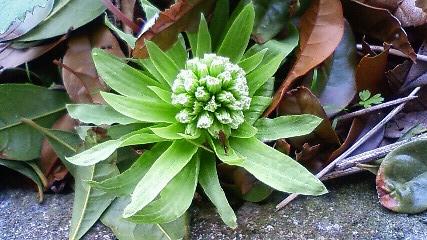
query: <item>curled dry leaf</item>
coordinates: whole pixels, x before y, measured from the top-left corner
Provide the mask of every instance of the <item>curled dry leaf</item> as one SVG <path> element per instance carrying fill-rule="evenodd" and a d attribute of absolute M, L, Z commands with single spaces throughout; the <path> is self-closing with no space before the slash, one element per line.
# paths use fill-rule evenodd
<path fill-rule="evenodd" d="M 301 18 L 300 27 L 300 43 L 296 61 L 294 65 L 274 96 L 272 103 L 263 115 L 270 115 L 278 106 L 283 96 L 292 86 L 296 80 L 321 63 L 330 56 L 338 45 L 343 35 L 344 29 L 344 20 L 341 3 L 339 0 L 317 0 L 312 2 L 310 7 Z"/>
<path fill-rule="evenodd" d="M 146 58 L 148 54 L 145 45 L 145 40 L 150 40 L 157 44 L 162 50 L 166 50 L 176 42 L 179 34 L 189 29 L 195 29 L 199 20 L 201 12 L 207 13 L 213 8 L 215 1 L 211 0 L 179 0 L 168 9 L 160 13 L 158 18 L 155 23 L 138 38 L 135 48 L 133 52 L 133 57 L 138 58 Z"/>
<path fill-rule="evenodd" d="M 311 146 L 319 145 L 319 151 L 315 159 L 312 159 L 307 165 L 311 170 L 317 171 L 327 164 L 330 156 L 340 145 L 340 141 L 339 138 L 332 127 L 330 122 L 325 112 L 316 96 L 312 94 L 308 88 L 300 87 L 296 89 L 288 92 L 279 106 L 279 115 L 311 114 L 319 117 L 323 119 L 323 121 L 311 134 L 299 137 L 295 137 L 288 140 L 289 143 L 298 151 L 302 151 L 304 144 L 307 143 Z"/>
<path fill-rule="evenodd" d="M 418 213 L 427 209 L 427 155 L 426 140 L 421 140 L 409 143 L 402 146 L 389 153 L 382 162 L 378 171 L 376 182 L 377 193 L 381 204 L 385 207 L 393 211 L 404 213 Z"/>
<path fill-rule="evenodd" d="M 350 23 L 354 30 L 361 32 L 367 35 L 390 44 L 395 48 L 403 52 L 414 61 L 416 60 L 416 55 L 408 40 L 407 36 L 398 19 L 391 14 L 388 10 L 381 8 L 374 7 L 352 0 L 348 1 L 343 1 L 344 11 L 346 18 Z"/>
<path fill-rule="evenodd" d="M 402 2 L 397 9 L 394 14 L 396 18 L 400 20 L 402 26 L 404 27 L 415 26 L 419 26 L 424 24 L 427 23 L 427 14 L 420 8 L 416 6 L 415 1 L 416 0 L 403 0 Z"/>
<path fill-rule="evenodd" d="M 356 86 L 358 92 L 365 90 L 369 90 L 372 94 L 379 93 L 385 94 L 388 86 L 385 76 L 386 68 L 388 60 L 390 45 L 385 45 L 385 50 L 381 53 L 377 55 L 373 56 L 369 54 L 364 56 L 360 61 L 357 67 L 356 72 Z"/>
<path fill-rule="evenodd" d="M 64 67 L 62 71 L 64 85 L 72 101 L 80 103 L 85 102 L 90 102 L 100 103 L 104 102 L 98 92 L 107 90 L 106 85 L 99 79 L 92 59 L 91 52 L 93 48 L 102 48 L 119 57 L 124 57 L 117 40 L 107 27 L 98 25 L 94 29 L 90 30 L 90 34 L 81 34 L 71 37 L 68 42 L 68 49 L 65 54 L 63 61 Z"/>

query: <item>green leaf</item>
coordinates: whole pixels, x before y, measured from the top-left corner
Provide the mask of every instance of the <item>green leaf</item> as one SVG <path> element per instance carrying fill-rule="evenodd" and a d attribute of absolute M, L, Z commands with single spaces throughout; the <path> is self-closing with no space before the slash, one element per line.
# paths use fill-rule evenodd
<path fill-rule="evenodd" d="M 227 0 L 217 0 L 215 8 L 213 12 L 209 27 L 212 43 L 212 49 L 217 49 L 217 47 L 220 41 L 222 34 L 224 30 L 224 26 L 226 26 L 229 19 L 229 8 L 230 10 L 229 1 Z"/>
<path fill-rule="evenodd" d="M 216 155 L 221 161 L 230 165 L 235 165 L 243 162 L 245 159 L 244 157 L 236 153 L 236 151 L 231 147 L 230 147 L 229 143 L 225 143 L 223 146 L 218 139 L 207 138 L 212 149 Z"/>
<path fill-rule="evenodd" d="M 135 119 L 145 122 L 161 122 L 172 123 L 176 122 L 175 116 L 178 111 L 174 106 L 148 98 L 139 98 L 127 97 L 109 93 L 101 92 L 101 95 L 108 104 L 120 113 L 129 117 Z"/>
<path fill-rule="evenodd" d="M 114 125 L 107 128 L 107 135 L 111 137 L 113 139 L 117 139 L 123 136 L 136 131 L 143 129 L 145 129 L 153 125 L 152 123 L 133 123 L 135 124 L 121 125 Z"/>
<path fill-rule="evenodd" d="M 310 133 L 321 123 L 323 119 L 313 115 L 305 114 L 300 115 L 294 115 L 282 116 L 274 118 L 275 119 L 261 118 L 256 121 L 254 126 L 258 129 L 256 136 L 259 140 L 264 142 L 268 141 L 272 141 L 283 138 L 289 138 L 293 137 L 306 135 Z"/>
<path fill-rule="evenodd" d="M 109 140 L 96 145 L 89 149 L 74 156 L 65 158 L 70 162 L 76 165 L 83 166 L 87 166 L 95 164 L 108 158 L 115 152 L 117 148 L 134 145 L 138 145 L 143 144 L 160 142 L 166 140 L 153 134 L 145 133 L 136 134 L 132 133 L 123 137 L 115 140 Z"/>
<path fill-rule="evenodd" d="M 150 130 L 156 135 L 162 138 L 168 139 L 172 140 L 181 139 L 184 137 L 178 133 L 182 133 L 181 134 L 185 132 L 185 125 L 180 123 L 175 123 L 165 127 L 151 127 Z"/>
<path fill-rule="evenodd" d="M 271 77 L 264 85 L 255 92 L 254 96 L 272 97 L 274 93 L 274 81 L 275 81 L 274 77 Z"/>
<path fill-rule="evenodd" d="M 227 225 L 233 229 L 237 227 L 237 219 L 235 214 L 233 210 L 229 204 L 224 192 L 220 185 L 217 173 L 216 166 L 216 162 L 215 155 L 202 151 L 202 159 L 200 167 L 199 182 L 205 193 L 211 201 L 215 206 L 221 218 Z"/>
<path fill-rule="evenodd" d="M 427 140 L 418 140 L 406 144 L 397 148 L 388 154 L 382 162 L 377 175 L 376 181 L 378 196 L 382 205 L 387 208 L 396 212 L 405 213 L 419 213 L 427 210 L 427 147 L 426 149 Z"/>
<path fill-rule="evenodd" d="M 165 89 L 170 89 L 170 86 L 166 79 L 162 76 L 155 66 L 153 62 L 150 58 L 145 58 L 147 59 L 138 59 L 138 61 L 137 61 L 140 65 L 144 67 L 145 70 L 149 72 L 152 77 L 161 83 L 161 87 Z"/>
<path fill-rule="evenodd" d="M 114 109 L 107 105 L 83 104 L 67 104 L 66 107 L 69 114 L 72 118 L 77 119 L 82 122 L 91 124 L 100 125 L 104 124 L 111 125 L 115 123 L 125 124 L 135 123 L 139 121 L 125 116 L 114 110 Z"/>
<path fill-rule="evenodd" d="M 197 38 L 197 50 L 195 56 L 202 58 L 205 53 L 209 53 L 212 51 L 211 42 L 211 38 L 206 20 L 203 14 L 201 14 Z"/>
<path fill-rule="evenodd" d="M 67 33 L 71 28 L 75 30 L 80 27 L 91 21 L 104 12 L 106 8 L 101 1 L 73 0 L 74 1 L 66 0 L 59 0 L 55 2 L 54 8 L 50 14 L 36 27 L 29 32 L 18 39 L 20 41 L 32 41 L 41 40 L 61 35 Z"/>
<path fill-rule="evenodd" d="M 277 190 L 290 193 L 295 193 L 307 195 L 319 195 L 327 193 L 327 190 L 320 180 L 319 180 L 306 169 L 294 160 L 254 138 L 245 139 L 235 138 L 229 138 L 230 144 L 236 152 L 246 158 L 243 162 L 236 165 L 244 168 L 252 174 L 259 180 Z"/>
<path fill-rule="evenodd" d="M 229 57 L 231 61 L 235 63 L 239 61 L 242 57 L 248 45 L 251 33 L 253 27 L 253 23 L 255 16 L 254 8 L 252 4 L 247 4 L 236 18 L 232 24 L 217 50 L 217 54 L 222 56 Z"/>
<path fill-rule="evenodd" d="M 271 103 L 272 99 L 271 97 L 257 96 L 253 96 L 252 99 L 251 104 L 249 110 L 244 113 L 245 118 L 245 122 L 246 122 L 252 125 L 259 118 Z"/>
<path fill-rule="evenodd" d="M 171 146 L 170 142 L 162 142 L 156 144 L 149 150 L 145 150 L 143 154 L 134 162 L 131 167 L 119 175 L 113 177 L 100 182 L 90 182 L 90 185 L 96 188 L 113 195 L 118 196 L 122 196 L 131 194 L 137 184 L 147 172 L 155 161 Z"/>
<path fill-rule="evenodd" d="M 103 162 L 92 166 L 78 167 L 75 176 L 75 192 L 69 237 L 70 240 L 80 239 L 92 226 L 100 217 L 105 210 L 115 198 L 99 190 L 93 188 L 85 181 L 101 181 L 118 174 L 119 172 L 116 166 L 111 163 Z"/>
<path fill-rule="evenodd" d="M 114 55 L 110 54 L 105 51 L 101 49 L 92 49 L 92 55 L 97 72 L 106 84 L 119 93 L 126 96 L 137 97 L 145 96 L 147 95 L 152 96 L 156 96 L 149 90 L 148 86 L 161 86 L 160 83 L 146 75 L 141 71 L 134 68 L 128 65 Z"/>
<path fill-rule="evenodd" d="M 154 86 L 149 86 L 148 88 L 154 92 L 158 97 L 166 103 L 171 104 L 172 101 L 171 98 L 172 93 L 168 91 L 158 87 Z"/>
<path fill-rule="evenodd" d="M 30 165 L 26 162 L 24 162 L 9 160 L 0 159 L 0 165 L 4 166 L 17 172 L 27 177 L 33 181 L 36 185 L 38 190 L 39 195 L 39 199 L 40 203 L 43 199 L 43 196 L 44 186 L 39 176 Z"/>
<path fill-rule="evenodd" d="M 139 0 L 140 4 L 143 9 L 147 20 L 152 18 L 159 14 L 160 12 L 160 10 L 147 0 Z"/>
<path fill-rule="evenodd" d="M 143 177 L 137 185 L 132 195 L 131 203 L 124 209 L 123 217 L 127 218 L 133 215 L 142 209 L 155 199 L 161 191 L 181 170 L 191 159 L 196 152 L 198 148 L 197 146 L 191 145 L 185 140 L 176 140 L 157 160 L 152 166 L 145 176 Z"/>
<path fill-rule="evenodd" d="M 169 86 L 171 86 L 179 71 L 180 70 L 176 62 L 175 62 L 164 52 L 154 43 L 150 41 L 146 41 L 146 46 L 151 60 L 157 70 L 164 79 L 165 79 Z"/>
<path fill-rule="evenodd" d="M 22 119 L 29 119 L 34 121 L 38 124 L 45 127 L 51 127 L 56 120 L 65 112 L 65 105 L 68 99 L 64 92 L 56 91 L 33 85 L 27 84 L 0 84 L 0 101 L 1 105 L 0 116 L 0 157 L 4 159 L 25 161 L 34 159 L 39 157 L 43 139 L 43 135 L 36 130 L 22 122 Z"/>
<path fill-rule="evenodd" d="M 250 124 L 245 121 L 245 122 L 240 125 L 238 129 L 234 130 L 233 130 L 231 135 L 232 137 L 243 138 L 250 138 L 256 135 L 256 134 L 258 130 Z"/>
<path fill-rule="evenodd" d="M 24 34 L 36 26 L 46 18 L 49 14 L 53 7 L 54 1 L 52 0 L 22 0 L 20 1 L 0 1 L 0 16 L 2 16 L 0 20 L 0 42 L 2 42 L 14 39 Z"/>
<path fill-rule="evenodd" d="M 160 193 L 158 199 L 152 202 L 134 215 L 127 219 L 136 223 L 167 223 L 175 220 L 182 216 L 191 205 L 197 185 L 200 165 L 200 160 L 198 155 L 196 154 L 190 162 L 172 179 Z"/>
<path fill-rule="evenodd" d="M 259 65 L 262 61 L 264 57 L 264 56 L 268 50 L 269 49 L 264 49 L 247 58 L 242 59 L 238 64 L 245 72 L 247 74 L 248 74 L 258 67 Z"/>
<path fill-rule="evenodd" d="M 110 228 L 118 239 L 129 240 L 160 240 L 183 239 L 187 239 L 189 234 L 189 218 L 187 213 L 175 221 L 163 224 L 136 224 L 128 221 L 120 217 L 126 205 L 128 205 L 130 201 L 130 197 L 122 197 L 117 199 L 116 199 L 106 211 L 101 218 L 102 223 Z"/>
<path fill-rule="evenodd" d="M 124 32 L 118 28 L 112 23 L 110 21 L 108 18 L 109 17 L 105 14 L 104 20 L 104 24 L 112 31 L 122 40 L 126 42 L 132 49 L 135 48 L 135 43 L 137 38 L 136 38 L 132 35 Z"/>
<path fill-rule="evenodd" d="M 255 12 L 255 22 L 253 32 L 254 37 L 257 42 L 263 43 L 271 39 L 279 33 L 285 27 L 289 17 L 289 7 L 290 0 L 255 0 L 253 1 Z"/>
<path fill-rule="evenodd" d="M 371 92 L 368 90 L 364 90 L 360 92 L 359 93 L 359 98 L 362 100 L 357 103 L 361 106 L 365 107 L 363 108 L 368 108 L 372 106 L 372 105 L 381 104 L 384 100 L 384 98 L 380 95 L 382 94 L 376 94 L 372 96 L 371 97 Z"/>
<path fill-rule="evenodd" d="M 256 181 L 253 185 L 249 192 L 245 193 L 242 197 L 245 201 L 254 202 L 260 202 L 264 200 L 272 194 L 273 190 L 272 188 L 262 182 L 258 181 Z"/>
<path fill-rule="evenodd" d="M 178 35 L 178 40 L 171 48 L 166 51 L 166 54 L 175 62 L 179 69 L 183 69 L 188 58 L 188 53 L 185 45 L 185 41 L 183 36 L 180 34 Z"/>
<path fill-rule="evenodd" d="M 368 90 L 364 90 L 360 92 L 359 93 L 359 98 L 363 101 L 364 101 L 368 100 L 371 96 L 371 92 Z"/>

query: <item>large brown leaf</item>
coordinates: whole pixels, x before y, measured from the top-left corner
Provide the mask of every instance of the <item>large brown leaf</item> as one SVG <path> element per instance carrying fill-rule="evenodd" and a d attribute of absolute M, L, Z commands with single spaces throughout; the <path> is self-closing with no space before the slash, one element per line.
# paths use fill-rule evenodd
<path fill-rule="evenodd" d="M 81 103 L 82 102 L 91 102 L 100 103 L 104 100 L 99 96 L 99 91 L 108 89 L 107 88 L 104 83 L 99 79 L 92 59 L 91 52 L 93 48 L 102 48 L 119 57 L 124 57 L 117 40 L 111 32 L 104 26 L 97 26 L 85 32 L 71 37 L 68 42 L 68 49 L 63 59 L 63 65 L 65 65 L 62 71 L 64 85 L 72 101 Z"/>
<path fill-rule="evenodd" d="M 176 42 L 179 34 L 180 33 L 195 27 L 198 22 L 201 12 L 209 13 L 216 1 L 212 0 L 179 0 L 169 8 L 162 12 L 160 14 L 153 26 L 152 26 L 140 36 L 136 42 L 135 48 L 133 52 L 133 57 L 138 58 L 147 58 L 147 51 L 145 45 L 145 40 L 150 40 L 156 43 L 161 49 L 166 50 Z"/>
<path fill-rule="evenodd" d="M 319 145 L 319 150 L 317 154 L 313 159 L 309 159 L 310 161 L 303 163 L 313 171 L 317 171 L 324 167 L 328 162 L 330 155 L 340 146 L 340 142 L 339 138 L 332 127 L 330 122 L 317 97 L 306 87 L 300 87 L 288 92 L 284 97 L 278 108 L 280 116 L 281 115 L 312 114 L 323 119 L 322 123 L 314 130 L 311 134 L 299 137 L 295 137 L 288 140 L 291 146 L 295 148 L 298 153 L 304 150 L 304 144 L 308 143 L 311 146 Z"/>
<path fill-rule="evenodd" d="M 409 42 L 406 34 L 397 18 L 392 15 L 389 10 L 370 6 L 356 1 L 350 0 L 352 1 L 343 1 L 345 16 L 350 23 L 354 30 L 361 32 L 367 35 L 390 44 L 395 48 L 403 52 L 414 61 L 416 60 L 416 55 Z"/>
<path fill-rule="evenodd" d="M 300 44 L 296 62 L 279 88 L 274 97 L 271 106 L 266 110 L 265 115 L 269 115 L 279 104 L 283 96 L 292 86 L 296 80 L 321 63 L 332 54 L 338 45 L 343 35 L 344 29 L 344 20 L 341 3 L 339 0 L 317 0 L 312 3 L 310 7 L 301 18 L 300 27 Z"/>

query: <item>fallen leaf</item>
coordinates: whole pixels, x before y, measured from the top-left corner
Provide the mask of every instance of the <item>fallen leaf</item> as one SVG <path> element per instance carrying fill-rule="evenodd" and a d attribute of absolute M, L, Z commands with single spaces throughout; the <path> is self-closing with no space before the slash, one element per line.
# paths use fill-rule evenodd
<path fill-rule="evenodd" d="M 289 155 L 291 150 L 291 145 L 284 139 L 278 139 L 275 143 L 275 149 L 285 154 L 285 155 Z"/>
<path fill-rule="evenodd" d="M 366 55 L 362 58 L 357 66 L 356 73 L 356 84 L 358 92 L 365 90 L 369 90 L 373 95 L 379 93 L 383 94 L 388 93 L 387 89 L 388 85 L 385 77 L 386 68 L 388 61 L 388 57 L 390 45 L 385 45 L 385 50 L 381 53 L 375 56 Z"/>
<path fill-rule="evenodd" d="M 399 6 L 403 0 L 357 0 L 357 1 L 374 7 L 387 9 L 390 11 L 394 12 Z"/>
<path fill-rule="evenodd" d="M 302 147 L 301 151 L 297 151 L 295 155 L 296 155 L 296 161 L 303 163 L 306 162 L 312 161 L 318 154 L 320 146 L 320 144 L 319 144 L 312 146 L 311 146 L 307 143 L 305 143 Z"/>
<path fill-rule="evenodd" d="M 425 127 L 427 127 L 427 111 L 419 111 L 415 112 L 409 112 L 407 113 L 403 112 L 396 115 L 386 126 L 385 137 L 397 139 L 398 138 L 400 138 L 408 132 L 415 127 L 419 125 Z"/>
<path fill-rule="evenodd" d="M 102 48 L 119 57 L 124 57 L 117 40 L 107 27 L 98 25 L 90 31 L 90 34 L 83 33 L 70 38 L 68 42 L 68 49 L 65 54 L 63 60 L 64 67 L 62 70 L 63 82 L 68 94 L 73 102 L 82 103 L 86 103 L 91 102 L 100 103 L 104 102 L 98 91 L 105 91 L 109 88 L 99 79 L 93 62 L 91 53 L 93 48 Z"/>
<path fill-rule="evenodd" d="M 2 18 L 0 22 L 0 42 L 7 41 L 14 39 L 24 34 L 36 26 L 48 16 L 53 7 L 54 1 L 52 0 L 23 0 L 19 1 L 0 1 L 0 14 Z"/>
<path fill-rule="evenodd" d="M 343 35 L 344 29 L 344 20 L 341 3 L 339 0 L 317 0 L 312 2 L 310 8 L 306 10 L 300 21 L 300 44 L 295 63 L 285 79 L 274 96 L 272 103 L 264 114 L 266 116 L 271 114 L 278 106 L 283 96 L 292 86 L 296 80 L 321 63 L 328 57 L 331 55 L 338 45 Z"/>
<path fill-rule="evenodd" d="M 423 11 L 427 13 L 427 1 L 423 0 L 416 0 L 416 3 L 415 3 L 417 7 L 422 9 Z"/>
<path fill-rule="evenodd" d="M 344 10 L 344 14 L 354 30 L 360 32 L 377 39 L 390 44 L 395 48 L 403 52 L 414 61 L 416 60 L 416 55 L 409 42 L 406 34 L 399 22 L 388 10 L 381 8 L 374 7 L 352 0 L 348 1 L 343 1 Z"/>
<path fill-rule="evenodd" d="M 381 164 L 376 179 L 376 186 L 378 195 L 380 202 L 384 207 L 396 212 L 405 213 L 419 213 L 427 209 L 427 155 L 426 140 L 418 140 L 399 147 L 388 154 Z"/>
<path fill-rule="evenodd" d="M 412 65 L 412 61 L 406 59 L 403 63 L 399 64 L 392 69 L 387 71 L 386 71 L 385 75 L 387 79 L 388 84 L 390 88 L 391 92 L 395 93 L 396 92 L 400 89 L 402 85 L 403 85 Z"/>
<path fill-rule="evenodd" d="M 341 155 L 343 153 L 350 147 L 351 147 L 362 131 L 365 125 L 365 124 L 361 119 L 357 118 L 356 118 L 354 119 L 353 119 L 352 123 L 345 139 L 341 146 L 332 153 L 329 159 L 329 161 L 331 161 L 335 159 Z"/>
<path fill-rule="evenodd" d="M 311 146 L 320 145 L 320 151 L 316 158 L 309 162 L 306 166 L 314 171 L 318 171 L 328 163 L 329 158 L 333 151 L 339 148 L 340 144 L 340 140 L 331 125 L 330 121 L 316 96 L 313 95 L 307 87 L 300 87 L 290 91 L 285 95 L 283 100 L 280 104 L 278 109 L 279 115 L 311 114 L 319 117 L 323 119 L 322 123 L 310 134 L 304 136 L 291 138 L 287 141 L 298 151 L 302 151 L 304 144 L 308 143 Z"/>
<path fill-rule="evenodd" d="M 146 58 L 148 55 L 145 45 L 145 40 L 150 40 L 157 44 L 162 50 L 166 50 L 176 42 L 180 33 L 196 27 L 200 17 L 200 12 L 208 13 L 213 8 L 215 1 L 211 0 L 179 0 L 168 9 L 160 13 L 155 23 L 140 36 L 136 42 L 136 45 L 132 55 L 136 58 Z"/>
<path fill-rule="evenodd" d="M 397 9 L 394 14 L 396 17 L 400 22 L 403 27 L 415 26 L 419 26 L 424 24 L 427 23 L 427 15 L 423 10 L 423 9 L 417 7 L 415 3 L 415 0 L 403 0 L 402 2 Z"/>

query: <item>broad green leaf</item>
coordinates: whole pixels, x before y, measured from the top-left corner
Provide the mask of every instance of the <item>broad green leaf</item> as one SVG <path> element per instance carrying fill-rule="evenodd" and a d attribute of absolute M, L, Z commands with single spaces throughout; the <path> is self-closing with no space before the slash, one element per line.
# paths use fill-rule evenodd
<path fill-rule="evenodd" d="M 117 34 L 118 37 L 124 41 L 133 49 L 135 46 L 136 38 L 132 35 L 124 32 L 118 28 L 112 23 L 109 20 L 107 15 L 105 15 L 104 22 L 105 25 L 112 31 Z"/>
<path fill-rule="evenodd" d="M 138 145 L 143 144 L 160 142 L 166 140 L 153 134 L 145 133 L 135 134 L 131 134 L 123 136 L 124 137 L 114 140 L 109 140 L 96 145 L 91 148 L 71 157 L 65 158 L 70 162 L 76 165 L 83 166 L 87 166 L 95 164 L 108 158 L 115 152 L 117 148 L 134 145 Z"/>
<path fill-rule="evenodd" d="M 230 8 L 228 0 L 217 0 L 215 8 L 213 12 L 209 27 L 210 32 L 212 40 L 212 49 L 217 49 L 220 40 L 224 30 L 224 26 L 226 26 L 229 18 L 229 8 Z"/>
<path fill-rule="evenodd" d="M 164 153 L 171 144 L 167 142 L 156 143 L 150 150 L 145 150 L 143 154 L 134 162 L 131 167 L 119 175 L 113 177 L 105 180 L 101 182 L 89 182 L 93 187 L 113 195 L 118 196 L 128 195 L 131 194 L 137 184 L 147 172 L 155 161 Z"/>
<path fill-rule="evenodd" d="M 387 208 L 396 212 L 405 213 L 419 213 L 425 211 L 427 208 L 427 147 L 426 149 L 427 140 L 418 140 L 406 144 L 397 148 L 388 154 L 382 162 L 378 171 L 376 182 L 378 196 L 382 205 Z"/>
<path fill-rule="evenodd" d="M 181 33 L 179 36 L 178 34 L 178 41 L 169 49 L 165 52 L 171 59 L 175 62 L 179 69 L 183 69 L 188 58 L 188 53 L 185 45 L 185 41 L 184 38 Z"/>
<path fill-rule="evenodd" d="M 180 70 L 177 63 L 175 62 L 164 52 L 154 43 L 150 41 L 146 41 L 146 45 L 150 58 L 158 72 L 159 72 L 169 85 L 170 86 L 172 86 L 172 84 L 177 75 L 179 70 Z"/>
<path fill-rule="evenodd" d="M 103 162 L 90 166 L 81 166 L 77 167 L 75 177 L 75 192 L 69 237 L 70 240 L 80 239 L 92 226 L 100 217 L 105 210 L 111 203 L 116 198 L 105 193 L 100 190 L 94 189 L 86 182 L 89 181 L 101 181 L 116 175 L 120 172 L 114 164 L 107 162 Z"/>
<path fill-rule="evenodd" d="M 0 99 L 1 107 L 0 114 L 0 157 L 4 159 L 15 160 L 21 160 L 25 161 L 34 159 L 39 157 L 43 139 L 43 135 L 33 128 L 23 123 L 22 119 L 29 119 L 44 127 L 50 127 L 65 111 L 65 105 L 68 99 L 64 92 L 51 90 L 38 86 L 27 84 L 0 84 Z"/>
<path fill-rule="evenodd" d="M 241 60 L 238 64 L 245 72 L 247 74 L 248 74 L 258 67 L 259 65 L 262 61 L 264 57 L 264 56 L 268 50 L 269 49 L 264 49 L 259 52 L 247 58 Z"/>
<path fill-rule="evenodd" d="M 245 118 L 245 122 L 249 123 L 250 124 L 254 124 L 256 120 L 260 117 L 261 117 L 263 113 L 271 103 L 273 98 L 269 97 L 259 96 L 253 96 L 252 99 L 250 107 L 244 114 Z"/>
<path fill-rule="evenodd" d="M 200 159 L 197 153 L 190 162 L 172 179 L 160 193 L 158 199 L 152 202 L 134 215 L 127 219 L 136 223 L 165 223 L 173 221 L 177 219 L 184 214 L 191 205 L 197 185 L 200 165 Z"/>
<path fill-rule="evenodd" d="M 254 202 L 260 202 L 264 200 L 271 195 L 274 189 L 272 188 L 260 181 L 256 181 L 253 185 L 249 192 L 245 193 L 242 197 L 245 201 Z"/>
<path fill-rule="evenodd" d="M 300 115 L 294 115 L 282 116 L 271 119 L 265 118 L 261 118 L 256 121 L 254 125 L 258 130 L 256 136 L 259 140 L 264 142 L 268 141 L 272 141 L 283 138 L 289 138 L 293 137 L 306 135 L 312 132 L 315 128 L 319 126 L 323 119 L 313 115 L 305 114 Z"/>
<path fill-rule="evenodd" d="M 56 0 L 54 8 L 47 18 L 46 18 L 32 30 L 18 39 L 20 41 L 30 41 L 41 40 L 61 35 L 67 33 L 71 28 L 75 30 L 80 27 L 91 21 L 104 12 L 105 8 L 101 1 L 73 0 Z"/>
<path fill-rule="evenodd" d="M 235 63 L 239 61 L 242 57 L 248 45 L 251 33 L 253 27 L 253 23 L 255 15 L 254 9 L 252 4 L 247 4 L 234 21 L 228 31 L 218 48 L 217 53 L 222 56 L 229 57 L 231 61 Z"/>
<path fill-rule="evenodd" d="M 203 151 L 200 166 L 199 182 L 205 193 L 211 201 L 215 206 L 221 218 L 227 225 L 233 229 L 237 227 L 237 219 L 235 214 L 233 210 L 229 204 L 224 192 L 220 185 L 217 173 L 216 166 L 216 162 L 215 155 Z"/>
<path fill-rule="evenodd" d="M 180 123 L 175 123 L 165 127 L 153 127 L 149 129 L 156 135 L 162 138 L 168 139 L 172 140 L 181 139 L 184 137 L 178 133 L 184 133 L 185 131 L 185 125 Z"/>
<path fill-rule="evenodd" d="M 167 81 L 160 73 L 155 66 L 153 62 L 150 58 L 145 58 L 147 59 L 140 59 L 137 61 L 145 70 L 149 72 L 152 77 L 161 83 L 161 87 L 165 89 L 169 89 L 171 88 L 169 83 Z"/>
<path fill-rule="evenodd" d="M 154 86 L 149 86 L 148 88 L 154 92 L 158 97 L 166 103 L 171 104 L 172 100 L 171 98 L 172 93 L 168 91 L 158 87 Z"/>
<path fill-rule="evenodd" d="M 290 0 L 255 0 L 253 1 L 255 12 L 255 22 L 253 32 L 254 37 L 258 43 L 263 43 L 271 39 L 277 35 L 285 27 L 289 17 Z"/>
<path fill-rule="evenodd" d="M 155 199 L 161 191 L 170 181 L 174 177 L 179 173 L 184 166 L 188 164 L 188 163 L 196 152 L 198 148 L 197 146 L 191 145 L 185 140 L 176 140 L 158 159 L 152 166 L 150 169 L 137 185 L 132 195 L 131 203 L 124 209 L 123 217 L 127 218 L 133 215 L 142 209 Z"/>
<path fill-rule="evenodd" d="M 262 86 L 275 74 L 281 63 L 283 59 L 284 58 L 280 55 L 276 55 L 275 57 L 266 62 L 263 61 L 256 69 L 249 73 L 246 77 L 249 89 L 249 96 L 253 96 L 256 91 Z"/>
<path fill-rule="evenodd" d="M 147 0 L 139 0 L 140 4 L 143 9 L 147 20 L 152 18 L 158 15 L 160 11 L 160 10 Z"/>
<path fill-rule="evenodd" d="M 96 68 L 97 72 L 106 84 L 119 93 L 126 96 L 138 97 L 147 95 L 152 96 L 156 96 L 149 90 L 148 86 L 160 86 L 160 83 L 146 75 L 141 71 L 134 68 L 130 66 L 125 63 L 120 59 L 113 55 L 108 53 L 101 49 L 92 49 L 92 55 Z"/>
<path fill-rule="evenodd" d="M 67 104 L 66 107 L 68 112 L 71 117 L 80 121 L 84 123 L 88 123 L 98 125 L 106 124 L 111 125 L 115 123 L 123 124 L 127 124 L 139 122 L 139 121 L 128 117 L 123 115 L 116 111 L 114 109 L 107 105 L 83 104 Z"/>
<path fill-rule="evenodd" d="M 117 139 L 123 136 L 139 130 L 144 129 L 153 125 L 152 123 L 133 123 L 135 124 L 121 125 L 114 125 L 107 128 L 107 135 L 113 139 Z"/>
<path fill-rule="evenodd" d="M 102 216 L 101 218 L 101 222 L 110 228 L 118 239 L 123 240 L 160 240 L 183 239 L 187 239 L 189 234 L 189 218 L 187 213 L 175 221 L 163 224 L 135 224 L 120 217 L 126 205 L 130 204 L 130 197 L 122 197 L 115 200 Z"/>
<path fill-rule="evenodd" d="M 322 182 L 296 161 L 263 143 L 255 138 L 244 139 L 236 138 L 229 138 L 230 145 L 239 154 L 246 158 L 243 162 L 236 165 L 244 168 L 252 174 L 259 180 L 277 190 L 290 193 L 295 193 L 307 195 L 320 195 L 328 192 Z"/>
<path fill-rule="evenodd" d="M 205 53 L 209 53 L 212 51 L 211 42 L 211 38 L 206 20 L 203 14 L 201 14 L 197 38 L 197 50 L 195 56 L 198 57 L 202 58 Z"/>
<path fill-rule="evenodd" d="M 8 168 L 20 173 L 21 174 L 29 178 L 30 179 L 36 184 L 39 196 L 40 203 L 43 199 L 43 195 L 44 187 L 42 182 L 39 176 L 38 175 L 30 165 L 26 162 L 17 161 L 0 159 L 0 165 L 1 165 Z"/>
<path fill-rule="evenodd" d="M 148 98 L 139 98 L 127 97 L 109 93 L 101 92 L 101 95 L 108 104 L 120 113 L 129 117 L 135 119 L 145 122 L 161 122 L 172 123 L 176 122 L 175 116 L 178 111 L 174 106 Z"/>
<path fill-rule="evenodd" d="M 245 159 L 244 157 L 236 153 L 236 152 L 227 142 L 225 146 L 221 144 L 219 140 L 218 139 L 208 138 L 210 146 L 214 151 L 217 157 L 223 162 L 230 165 L 235 165 L 243 162 Z"/>
<path fill-rule="evenodd" d="M 232 137 L 245 138 L 249 138 L 255 136 L 257 132 L 257 129 L 250 124 L 245 121 L 245 122 L 240 125 L 238 129 L 234 130 L 233 130 L 231 135 Z"/>
<path fill-rule="evenodd" d="M 2 42 L 14 39 L 24 34 L 39 24 L 44 18 L 48 16 L 53 7 L 54 1 L 52 0 L 23 0 L 19 1 L 0 1 L 0 42 Z"/>

